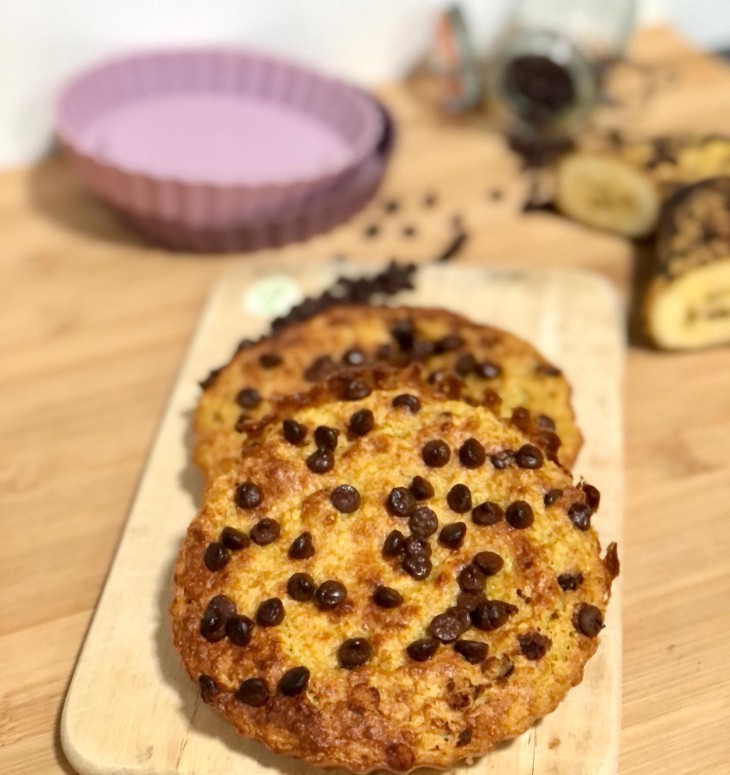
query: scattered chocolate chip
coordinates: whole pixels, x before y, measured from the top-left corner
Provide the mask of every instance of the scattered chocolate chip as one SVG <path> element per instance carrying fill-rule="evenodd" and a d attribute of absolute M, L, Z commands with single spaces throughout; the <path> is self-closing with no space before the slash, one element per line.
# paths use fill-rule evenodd
<path fill-rule="evenodd" d="M 373 595 L 373 600 L 378 607 L 389 609 L 394 608 L 401 605 L 403 602 L 403 596 L 395 589 L 381 585 L 376 588 Z"/>
<path fill-rule="evenodd" d="M 449 261 L 458 255 L 461 251 L 469 238 L 469 234 L 465 231 L 459 230 L 451 240 L 447 244 L 440 253 L 435 256 L 433 260 L 434 263 L 440 263 Z"/>
<path fill-rule="evenodd" d="M 514 460 L 514 452 L 510 450 L 502 450 L 495 453 L 490 456 L 490 462 L 495 469 L 500 470 L 506 469 Z"/>
<path fill-rule="evenodd" d="M 534 661 L 541 659 L 547 652 L 552 644 L 551 639 L 537 632 L 531 632 L 518 635 L 518 640 L 522 654 L 529 660 Z"/>
<path fill-rule="evenodd" d="M 459 733 L 456 744 L 457 747 L 462 747 L 469 744 L 471 742 L 473 735 L 472 729 L 467 727 Z"/>
<path fill-rule="evenodd" d="M 556 430 L 555 422 L 552 418 L 544 414 L 540 414 L 535 417 L 535 422 L 538 427 L 552 431 Z"/>
<path fill-rule="evenodd" d="M 294 445 L 300 445 L 305 441 L 307 430 L 305 426 L 292 419 L 285 419 L 282 424 L 282 432 L 285 440 Z"/>
<path fill-rule="evenodd" d="M 331 493 L 330 498 L 331 503 L 340 513 L 352 513 L 359 508 L 361 500 L 358 490 L 354 487 L 347 484 L 337 486 Z"/>
<path fill-rule="evenodd" d="M 433 510 L 425 506 L 418 506 L 409 519 L 409 528 L 413 536 L 423 538 L 427 538 L 434 534 L 438 528 L 438 520 L 437 516 Z"/>
<path fill-rule="evenodd" d="M 435 351 L 435 343 L 429 340 L 417 339 L 413 344 L 410 354 L 411 358 L 415 361 L 423 361 L 432 356 Z"/>
<path fill-rule="evenodd" d="M 405 537 L 401 531 L 397 530 L 394 530 L 389 533 L 384 542 L 382 551 L 383 557 L 394 557 L 399 555 L 404 549 Z"/>
<path fill-rule="evenodd" d="M 502 367 L 496 363 L 486 360 L 476 365 L 473 371 L 478 376 L 484 379 L 495 379 L 501 376 L 502 372 Z"/>
<path fill-rule="evenodd" d="M 393 400 L 391 405 L 395 408 L 403 408 L 414 414 L 418 413 L 421 409 L 421 402 L 417 396 L 410 394 L 398 394 Z"/>
<path fill-rule="evenodd" d="M 495 524 L 501 520 L 504 515 L 504 511 L 497 503 L 486 501 L 474 508 L 472 512 L 472 521 L 476 524 L 482 526 L 490 526 Z"/>
<path fill-rule="evenodd" d="M 474 565 L 482 571 L 487 577 L 492 576 L 499 572 L 504 567 L 504 559 L 498 554 L 491 551 L 481 551 L 474 556 L 473 561 Z"/>
<path fill-rule="evenodd" d="M 391 490 L 386 500 L 386 507 L 391 515 L 399 517 L 409 517 L 415 512 L 417 504 L 416 500 L 410 490 L 404 487 L 396 487 Z"/>
<path fill-rule="evenodd" d="M 266 704 L 269 698 L 270 692 L 267 684 L 263 679 L 255 678 L 244 680 L 240 685 L 236 697 L 240 702 L 253 707 L 260 707 Z"/>
<path fill-rule="evenodd" d="M 318 448 L 306 458 L 307 467 L 314 473 L 321 474 L 331 471 L 334 466 L 334 456 L 330 450 L 326 449 Z"/>
<path fill-rule="evenodd" d="M 541 375 L 555 377 L 562 375 L 562 371 L 553 365 L 548 363 L 543 364 L 538 364 L 535 368 L 536 373 Z"/>
<path fill-rule="evenodd" d="M 246 534 L 239 530 L 229 526 L 225 526 L 221 532 L 220 537 L 220 541 L 225 548 L 234 551 L 238 551 L 247 548 L 250 544 L 250 539 Z"/>
<path fill-rule="evenodd" d="M 257 407 L 261 401 L 261 397 L 259 391 L 254 388 L 249 387 L 241 390 L 236 397 L 236 403 L 241 407 L 247 409 L 252 409 Z"/>
<path fill-rule="evenodd" d="M 476 438 L 468 438 L 462 445 L 459 450 L 459 458 L 461 463 L 465 468 L 474 469 L 481 467 L 486 462 L 486 452 L 482 444 Z"/>
<path fill-rule="evenodd" d="M 488 652 L 488 644 L 479 641 L 469 640 L 457 640 L 454 646 L 454 650 L 462 656 L 465 660 L 471 664 L 478 664 L 482 662 L 486 659 Z"/>
<path fill-rule="evenodd" d="M 351 349 L 346 351 L 342 357 L 342 361 L 345 365 L 352 366 L 362 366 L 366 361 L 366 356 L 364 352 L 358 349 Z"/>
<path fill-rule="evenodd" d="M 306 667 L 301 666 L 288 669 L 281 677 L 278 683 L 278 689 L 281 694 L 290 697 L 295 696 L 303 692 L 307 687 L 310 676 L 310 672 Z"/>
<path fill-rule="evenodd" d="M 397 343 L 401 351 L 406 352 L 412 350 L 415 339 L 415 329 L 411 320 L 397 320 L 391 329 L 391 334 Z"/>
<path fill-rule="evenodd" d="M 436 652 L 439 646 L 439 642 L 433 638 L 421 638 L 410 643 L 406 649 L 409 657 L 415 661 L 420 662 L 426 661 L 432 657 Z"/>
<path fill-rule="evenodd" d="M 454 607 L 441 614 L 436 615 L 429 624 L 428 631 L 431 636 L 443 643 L 451 643 L 457 640 L 470 626 L 469 614 L 461 608 Z"/>
<path fill-rule="evenodd" d="M 259 358 L 259 362 L 262 368 L 266 369 L 270 369 L 274 368 L 278 366 L 282 363 L 282 357 L 278 353 L 270 352 L 261 354 Z"/>
<path fill-rule="evenodd" d="M 539 469 L 544 464 L 544 458 L 540 449 L 531 444 L 524 444 L 517 452 L 515 456 L 515 461 L 520 468 L 527 469 Z"/>
<path fill-rule="evenodd" d="M 369 409 L 360 409 L 352 414 L 348 426 L 348 435 L 352 437 L 360 437 L 364 436 L 372 430 L 374 426 L 374 417 L 373 412 Z"/>
<path fill-rule="evenodd" d="M 227 622 L 232 616 L 236 615 L 236 608 L 235 604 L 231 599 L 224 595 L 216 595 L 208 603 L 201 619 L 200 626 L 201 635 L 210 642 L 216 642 L 222 640 L 225 636 L 225 627 Z"/>
<path fill-rule="evenodd" d="M 550 507 L 555 503 L 561 498 L 563 494 L 563 490 L 555 488 L 548 491 L 545 495 L 543 500 L 546 507 Z"/>
<path fill-rule="evenodd" d="M 411 238 L 415 236 L 417 232 L 415 226 L 411 225 L 407 225 L 402 228 L 402 235 L 407 238 Z"/>
<path fill-rule="evenodd" d="M 298 602 L 305 602 L 311 599 L 315 593 L 316 583 L 310 574 L 299 572 L 292 575 L 287 582 L 287 594 L 294 600 Z"/>
<path fill-rule="evenodd" d="M 316 358 L 304 371 L 304 376 L 307 381 L 314 382 L 319 382 L 325 380 L 336 371 L 337 366 L 330 355 L 323 355 Z"/>
<path fill-rule="evenodd" d="M 524 501 L 518 500 L 510 504 L 505 511 L 505 517 L 507 522 L 515 529 L 525 529 L 531 526 L 534 521 L 534 514 L 530 505 Z"/>
<path fill-rule="evenodd" d="M 250 419 L 249 415 L 242 413 L 237 419 L 234 425 L 234 430 L 239 433 L 245 433 L 247 425 Z"/>
<path fill-rule="evenodd" d="M 322 610 L 329 610 L 333 609 L 342 603 L 347 598 L 347 590 L 344 584 L 335 580 L 328 580 L 319 585 L 316 591 L 316 597 L 318 605 Z"/>
<path fill-rule="evenodd" d="M 458 513 L 464 513 L 472 509 L 472 498 L 470 489 L 465 485 L 461 483 L 456 483 L 449 491 L 447 495 L 447 503 L 452 510 Z"/>
<path fill-rule="evenodd" d="M 315 443 L 319 449 L 335 450 L 338 443 L 339 431 L 333 428 L 326 426 L 319 426 L 315 429 L 314 436 Z"/>
<path fill-rule="evenodd" d="M 248 645 L 252 637 L 255 622 L 245 615 L 236 615 L 227 620 L 225 628 L 228 639 L 235 645 L 242 647 Z"/>
<path fill-rule="evenodd" d="M 486 577 L 478 567 L 472 564 L 468 564 L 459 573 L 457 579 L 460 589 L 470 592 L 478 592 L 483 591 L 485 583 Z"/>
<path fill-rule="evenodd" d="M 370 660 L 373 652 L 371 644 L 366 638 L 360 637 L 344 640 L 338 650 L 338 658 L 340 666 L 347 669 L 353 669 L 364 664 Z"/>
<path fill-rule="evenodd" d="M 256 523 L 251 529 L 249 534 L 252 541 L 259 546 L 264 546 L 273 543 L 279 537 L 280 531 L 280 525 L 277 520 L 270 518 L 263 518 Z"/>
<path fill-rule="evenodd" d="M 220 542 L 211 542 L 207 547 L 204 553 L 204 562 L 207 568 L 212 572 L 216 572 L 221 570 L 226 566 L 230 559 L 230 553 Z"/>
<path fill-rule="evenodd" d="M 587 503 L 591 509 L 594 514 L 599 509 L 601 495 L 598 489 L 594 486 L 586 482 L 582 484 L 581 488 L 586 498 Z"/>
<path fill-rule="evenodd" d="M 413 477 L 412 481 L 409 488 L 416 500 L 426 500 L 434 496 L 434 489 L 430 482 L 423 477 L 417 475 Z"/>
<path fill-rule="evenodd" d="M 486 597 L 483 591 L 471 592 L 462 590 L 457 597 L 457 607 L 462 608 L 468 612 L 473 611 L 480 604 L 486 600 Z"/>
<path fill-rule="evenodd" d="M 529 410 L 524 407 L 518 406 L 513 409 L 510 421 L 515 426 L 524 433 L 530 433 L 532 426 L 531 414 Z"/>
<path fill-rule="evenodd" d="M 279 624 L 283 621 L 285 613 L 284 607 L 282 601 L 278 598 L 271 598 L 262 602 L 259 606 L 256 613 L 256 621 L 259 625 L 267 627 L 275 626 Z"/>
<path fill-rule="evenodd" d="M 489 388 L 484 391 L 482 399 L 482 405 L 491 411 L 496 414 L 499 410 L 501 406 L 502 400 L 499 394 L 491 388 Z"/>
<path fill-rule="evenodd" d="M 472 353 L 465 353 L 458 357 L 453 366 L 454 371 L 461 377 L 465 377 L 475 369 L 477 365 L 476 359 Z"/>
<path fill-rule="evenodd" d="M 234 499 L 237 506 L 242 509 L 252 509 L 257 507 L 263 502 L 263 493 L 259 486 L 249 481 L 237 485 L 235 492 Z"/>
<path fill-rule="evenodd" d="M 500 189 L 492 189 L 488 192 L 488 196 L 491 201 L 498 201 L 503 198 L 504 192 Z"/>
<path fill-rule="evenodd" d="M 557 579 L 558 583 L 562 590 L 567 591 L 575 591 L 581 586 L 584 580 L 583 574 L 579 572 L 572 573 L 564 573 L 559 575 Z"/>
<path fill-rule="evenodd" d="M 592 512 L 590 506 L 586 503 L 582 503 L 578 502 L 573 504 L 569 507 L 568 514 L 571 521 L 576 528 L 584 531 L 590 528 Z"/>
<path fill-rule="evenodd" d="M 200 675 L 198 679 L 198 684 L 202 700 L 206 703 L 210 703 L 218 692 L 218 687 L 214 679 L 207 675 Z"/>
<path fill-rule="evenodd" d="M 344 385 L 341 396 L 344 400 L 353 401 L 363 399 L 370 395 L 371 391 L 370 387 L 363 381 L 359 379 L 352 379 Z"/>
<path fill-rule="evenodd" d="M 466 533 L 467 528 L 465 522 L 454 522 L 443 527 L 439 534 L 439 543 L 449 549 L 454 550 L 458 549 L 462 546 Z"/>
<path fill-rule="evenodd" d="M 446 465 L 449 461 L 451 454 L 448 444 L 441 440 L 430 440 L 422 447 L 422 458 L 426 465 L 432 468 L 440 468 Z"/>
<path fill-rule="evenodd" d="M 380 230 L 379 226 L 374 223 L 367 226 L 362 234 L 367 238 L 374 238 L 379 234 Z"/>
<path fill-rule="evenodd" d="M 212 387 L 215 383 L 219 375 L 222 370 L 222 367 L 211 370 L 205 378 L 198 383 L 201 389 L 205 391 Z"/>
<path fill-rule="evenodd" d="M 397 212 L 400 208 L 400 203 L 396 200 L 389 200 L 384 203 L 384 212 L 391 214 Z"/>
<path fill-rule="evenodd" d="M 423 556 L 430 557 L 432 553 L 431 545 L 426 538 L 410 535 L 404 541 L 403 548 L 406 555 L 415 556 Z"/>
<path fill-rule="evenodd" d="M 306 531 L 295 538 L 290 545 L 288 552 L 288 556 L 292 559 L 307 559 L 313 556 L 315 551 L 311 533 Z"/>
<path fill-rule="evenodd" d="M 484 631 L 490 631 L 495 630 L 504 625 L 510 616 L 517 612 L 518 608 L 508 603 L 497 600 L 486 600 L 478 605 L 476 609 L 471 613 L 471 620 L 473 625 L 477 628 Z"/>
<path fill-rule="evenodd" d="M 464 345 L 464 339 L 458 334 L 447 334 L 435 343 L 435 351 L 437 354 L 441 354 L 457 350 Z"/>
<path fill-rule="evenodd" d="M 605 556 L 603 560 L 604 567 L 609 575 L 611 580 L 615 579 L 620 573 L 620 563 L 618 555 L 616 542 L 611 542 L 607 547 Z"/>
<path fill-rule="evenodd" d="M 603 616 L 600 610 L 596 607 L 592 605 L 583 603 L 578 606 L 573 616 L 573 622 L 575 629 L 587 637 L 592 638 L 596 637 L 604 627 Z"/>
<path fill-rule="evenodd" d="M 423 204 L 425 208 L 431 208 L 436 205 L 438 199 L 436 194 L 430 192 L 425 194 L 423 200 Z"/>
<path fill-rule="evenodd" d="M 419 581 L 426 579 L 430 575 L 432 568 L 432 564 L 430 558 L 424 555 L 411 555 L 406 556 L 402 562 L 402 567 L 410 576 Z"/>

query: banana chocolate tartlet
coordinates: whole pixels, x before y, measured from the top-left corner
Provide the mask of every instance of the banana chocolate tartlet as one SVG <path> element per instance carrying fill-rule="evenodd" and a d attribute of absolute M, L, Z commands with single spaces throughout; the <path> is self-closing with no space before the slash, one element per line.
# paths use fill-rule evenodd
<path fill-rule="evenodd" d="M 313 384 L 347 368 L 383 364 L 400 368 L 415 362 L 424 365 L 423 377 L 434 385 L 455 373 L 464 384 L 463 399 L 481 404 L 485 401 L 501 416 L 509 417 L 551 457 L 558 457 L 562 465 L 572 466 L 582 442 L 570 401 L 571 388 L 563 375 L 530 344 L 502 330 L 472 322 L 451 312 L 438 309 L 349 305 L 331 308 L 307 321 L 291 325 L 274 336 L 255 342 L 243 341 L 232 360 L 205 380 L 195 419 L 196 443 L 195 460 L 208 477 L 213 475 L 223 460 L 240 455 L 243 424 L 270 414 L 272 398 L 310 389 Z"/>
<path fill-rule="evenodd" d="M 446 767 L 461 759 L 486 753 L 499 741 L 520 734 L 538 718 L 552 711 L 582 676 L 585 663 L 596 650 L 613 579 L 619 568 L 614 544 L 603 559 L 591 519 L 600 499 L 597 489 L 573 479 L 515 427 L 498 419 L 488 408 L 441 396 L 405 369 L 392 384 L 369 373 L 328 379 L 303 396 L 280 400 L 271 416 L 251 428 L 243 455 L 223 462 L 207 487 L 201 511 L 189 527 L 177 564 L 172 614 L 175 645 L 204 699 L 245 735 L 311 763 L 363 772 L 381 768 L 403 772 L 418 766 Z"/>

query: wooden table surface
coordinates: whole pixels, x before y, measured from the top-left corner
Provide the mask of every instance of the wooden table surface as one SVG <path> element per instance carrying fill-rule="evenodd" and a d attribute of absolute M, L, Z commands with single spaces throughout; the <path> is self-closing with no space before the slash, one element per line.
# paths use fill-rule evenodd
<path fill-rule="evenodd" d="M 173 255 L 150 246 L 83 190 L 64 160 L 53 158 L 33 168 L 0 175 L 0 355 L 0 773 L 71 773 L 58 743 L 58 721 L 65 690 L 167 396 L 206 295 L 214 281 L 232 265 L 249 258 Z M 730 454 L 730 348 L 680 355 L 654 352 L 637 343 L 628 348 L 626 387 L 626 529 L 622 553 L 625 588 L 625 634 L 623 725 L 620 773 L 624 775 L 726 773 L 730 759 L 730 670 Z M 606 275 L 628 296 L 635 260 L 631 246 L 620 239 L 593 233 L 546 213 L 520 214 L 527 182 L 499 141 L 475 121 L 441 119 L 417 89 L 401 86 L 382 90 L 398 121 L 402 137 L 391 171 L 377 201 L 351 223 L 305 244 L 278 252 L 312 261 L 342 253 L 356 260 L 430 259 L 448 239 L 452 214 L 461 214 L 472 237 L 456 260 L 516 266 L 577 265 Z M 696 130 L 730 133 L 730 69 L 691 50 L 668 30 L 656 29 L 639 34 L 633 52 L 636 101 L 613 107 L 623 124 L 639 132 Z M 399 213 L 383 216 L 382 202 L 392 196 L 403 203 Z M 438 206 L 426 212 L 420 204 L 426 190 L 438 194 Z M 382 226 L 378 238 L 364 239 L 363 229 L 376 220 Z M 488 196 L 496 185 L 505 192 L 497 203 Z M 419 231 L 409 239 L 401 231 L 410 223 Z"/>

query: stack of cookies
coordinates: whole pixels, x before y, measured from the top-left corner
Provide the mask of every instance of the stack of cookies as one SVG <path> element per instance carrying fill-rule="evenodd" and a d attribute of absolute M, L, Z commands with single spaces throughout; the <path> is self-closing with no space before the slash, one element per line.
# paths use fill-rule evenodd
<path fill-rule="evenodd" d="M 618 561 L 613 543 L 602 558 L 591 520 L 600 500 L 599 490 L 569 473 L 581 445 L 564 376 L 529 344 L 509 334 L 442 310 L 349 305 L 335 306 L 256 342 L 243 342 L 230 362 L 206 379 L 196 416 L 196 460 L 208 480 L 202 507 L 189 528 L 178 559 L 172 613 L 175 644 L 202 697 L 241 732 L 273 749 L 321 766 L 340 766 L 360 773 L 379 768 L 403 772 L 419 766 L 443 767 L 484 753 L 552 710 L 581 678 L 586 661 L 595 651 Z"/>

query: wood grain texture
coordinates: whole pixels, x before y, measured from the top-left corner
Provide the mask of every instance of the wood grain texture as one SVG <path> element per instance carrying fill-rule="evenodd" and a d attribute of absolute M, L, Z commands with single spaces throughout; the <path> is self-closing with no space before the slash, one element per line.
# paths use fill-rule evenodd
<path fill-rule="evenodd" d="M 174 256 L 149 246 L 85 191 L 62 159 L 52 158 L 36 167 L 0 175 L 0 362 L 0 764 L 7 775 L 59 775 L 73 772 L 60 749 L 58 720 L 65 692 L 157 425 L 201 306 L 214 280 L 247 257 Z M 726 729 L 730 680 L 727 666 L 730 530 L 726 504 L 730 501 L 730 348 L 669 356 L 634 345 L 628 351 L 625 393 L 627 498 L 624 548 L 624 657 L 620 775 L 725 775 L 730 757 L 730 738 Z M 380 198 L 354 221 L 305 244 L 266 254 L 313 263 L 341 252 L 358 261 L 382 261 L 393 255 L 421 261 L 434 255 L 447 238 L 449 217 L 458 210 L 472 233 L 458 263 L 519 267 L 562 266 L 594 269 L 613 281 L 629 299 L 631 277 L 645 265 L 625 241 L 587 231 L 545 213 L 519 214 L 526 184 L 498 138 L 467 120 L 444 120 L 403 86 L 381 90 L 400 123 L 400 144 Z M 638 34 L 632 56 L 660 87 L 640 103 L 627 103 L 622 120 L 639 134 L 693 130 L 730 133 L 730 72 L 725 64 L 695 52 L 670 31 L 655 28 Z M 382 201 L 396 196 L 405 206 L 376 241 L 362 239 L 363 226 L 382 218 Z M 439 205 L 427 213 L 418 205 L 426 189 L 438 193 Z M 404 240 L 399 229 L 408 219 L 419 227 L 419 236 Z M 498 204 L 486 197 L 495 187 L 506 193 Z M 652 81 L 636 77 L 637 92 Z"/>
<path fill-rule="evenodd" d="M 206 309 L 168 405 L 122 539 L 78 663 L 65 704 L 61 729 L 64 751 L 82 775 L 214 775 L 223 772 L 233 775 L 316 773 L 317 769 L 268 753 L 261 745 L 242 739 L 198 699 L 197 686 L 189 680 L 172 646 L 169 620 L 170 576 L 181 538 L 198 505 L 200 477 L 190 464 L 190 414 L 199 396 L 198 380 L 214 366 L 226 360 L 241 337 L 255 337 L 266 330 L 267 317 L 252 315 L 246 303 L 260 297 L 273 277 L 294 284 L 305 294 L 320 292 L 351 267 L 338 263 L 309 268 L 300 264 L 251 261 L 220 284 Z M 573 387 L 577 418 L 586 440 L 575 469 L 602 491 L 602 506 L 594 521 L 605 548 L 610 541 L 622 542 L 623 465 L 621 391 L 624 354 L 623 326 L 617 294 L 602 277 L 573 270 L 509 270 L 433 265 L 418 271 L 415 291 L 403 295 L 403 303 L 424 306 L 440 305 L 524 336 L 564 370 Z M 621 581 L 615 587 L 599 651 L 587 667 L 584 681 L 557 710 L 524 735 L 461 772 L 527 775 L 614 775 L 617 767 L 621 700 Z M 154 720 L 153 728 L 144 720 L 148 712 Z"/>

